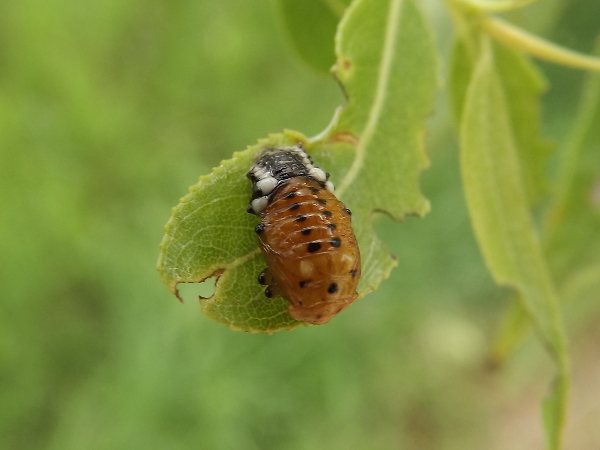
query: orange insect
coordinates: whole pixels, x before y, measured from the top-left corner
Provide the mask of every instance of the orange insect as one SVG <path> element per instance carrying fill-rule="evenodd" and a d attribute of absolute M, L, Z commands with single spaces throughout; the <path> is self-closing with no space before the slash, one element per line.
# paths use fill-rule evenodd
<path fill-rule="evenodd" d="M 248 212 L 259 215 L 261 222 L 255 229 L 268 267 L 258 276 L 258 283 L 269 286 L 264 290 L 267 297 L 280 296 L 291 302 L 287 313 L 294 319 L 315 324 L 324 324 L 354 301 L 358 295 L 356 289 L 361 273 L 359 248 L 351 226 L 351 212 L 335 197 L 333 184 L 328 179 L 330 175 L 314 165 L 300 144 L 296 146 L 269 149 L 263 152 L 247 175 L 253 183 L 253 193 Z"/>

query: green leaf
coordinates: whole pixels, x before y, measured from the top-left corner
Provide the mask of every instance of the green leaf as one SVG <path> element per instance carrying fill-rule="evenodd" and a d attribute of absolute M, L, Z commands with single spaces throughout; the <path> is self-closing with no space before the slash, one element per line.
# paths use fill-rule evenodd
<path fill-rule="evenodd" d="M 452 108 L 456 122 L 459 123 L 461 118 L 468 85 L 472 74 L 475 55 L 470 55 L 464 39 L 455 39 L 452 48 L 450 57 L 448 79 L 448 91 Z"/>
<path fill-rule="evenodd" d="M 517 292 L 510 298 L 508 307 L 505 312 L 498 331 L 497 332 L 490 354 L 492 363 L 496 366 L 503 364 L 506 360 L 531 332 L 531 322 L 529 317 L 523 306 L 523 301 L 519 296 Z"/>
<path fill-rule="evenodd" d="M 233 159 L 225 161 L 210 174 L 202 177 L 196 185 L 190 188 L 190 193 L 181 199 L 165 229 L 165 236 L 161 245 L 158 268 L 164 283 L 178 297 L 177 284 L 200 282 L 213 276 L 218 278 L 213 297 L 201 300 L 202 310 L 206 315 L 235 329 L 247 331 L 274 331 L 293 328 L 299 324 L 286 315 L 287 304 L 282 298 L 268 299 L 263 294 L 264 289 L 256 282 L 256 278 L 265 265 L 257 245 L 256 236 L 253 230 L 257 222 L 256 217 L 246 213 L 250 192 L 250 184 L 245 175 L 253 162 L 255 156 L 260 149 L 271 146 L 281 146 L 294 144 L 303 138 L 291 133 L 271 136 L 245 151 L 234 154 Z"/>
<path fill-rule="evenodd" d="M 376 288 L 397 263 L 374 232 L 372 225 L 375 212 L 385 212 L 398 221 L 410 214 L 423 215 L 430 207 L 418 188 L 419 174 L 428 163 L 421 142 L 425 127 L 425 121 L 432 108 L 436 82 L 436 62 L 432 38 L 423 18 L 411 0 L 361 0 L 352 4 L 340 25 L 336 39 L 337 67 L 335 72 L 348 97 L 347 104 L 338 110 L 332 123 L 321 135 L 309 140 L 299 133 L 289 131 L 271 136 L 224 162 L 209 175 L 203 177 L 180 202 L 167 225 L 158 265 L 163 281 L 174 294 L 179 282 L 194 283 L 213 276 L 218 276 L 214 297 L 201 300 L 202 311 L 215 320 L 244 331 L 270 333 L 303 325 L 286 316 L 287 302 L 282 299 L 267 299 L 255 278 L 265 265 L 253 229 L 259 220 L 245 212 L 250 196 L 250 183 L 244 176 L 262 148 L 302 143 L 318 165 L 330 172 L 332 181 L 337 185 L 336 194 L 353 212 L 353 226 L 360 246 L 363 272 L 358 289 L 360 297 Z"/>
<path fill-rule="evenodd" d="M 494 45 L 497 73 L 504 92 L 514 135 L 514 139 L 523 172 L 523 178 L 530 204 L 535 204 L 546 191 L 548 183 L 546 174 L 548 158 L 553 147 L 548 141 L 541 136 L 541 123 L 540 98 L 547 86 L 541 73 L 528 57 L 512 49 L 498 45 Z M 456 120 L 460 121 L 468 85 L 477 56 L 473 45 L 468 46 L 464 39 L 457 39 L 453 46 L 449 71 L 449 93 Z"/>
<path fill-rule="evenodd" d="M 597 297 L 600 285 L 600 173 L 598 169 L 600 165 L 600 126 L 600 76 L 591 73 L 582 91 L 579 110 L 574 122 L 573 130 L 563 149 L 559 166 L 559 175 L 553 198 L 546 219 L 542 237 L 542 241 L 563 303 L 571 301 Z M 523 320 L 525 312 L 517 307 L 512 307 L 505 319 L 503 327 L 494 346 L 494 355 L 499 359 L 504 359 L 517 347 L 528 334 L 530 327 L 529 323 Z"/>
<path fill-rule="evenodd" d="M 547 162 L 553 148 L 552 144 L 541 136 L 541 96 L 547 88 L 547 84 L 541 73 L 529 58 L 515 50 L 496 44 L 494 48 L 496 65 L 506 98 L 516 145 L 521 167 L 524 174 L 523 179 L 530 204 L 534 205 L 547 190 Z"/>
<path fill-rule="evenodd" d="M 499 74 L 496 69 L 491 44 L 486 40 L 467 91 L 460 132 L 461 156 L 461 169 L 469 213 L 478 242 L 489 269 L 498 284 L 509 286 L 517 291 L 530 318 L 540 337 L 547 347 L 557 366 L 558 375 L 554 390 L 544 402 L 544 414 L 547 438 L 551 449 L 559 448 L 566 411 L 569 373 L 566 343 L 555 290 L 533 224 L 517 151 L 511 113 Z"/>
<path fill-rule="evenodd" d="M 498 80 L 502 86 L 514 135 L 514 141 L 530 205 L 535 205 L 547 190 L 548 183 L 546 173 L 546 167 L 552 146 L 540 134 L 541 123 L 540 100 L 541 95 L 546 88 L 546 83 L 536 66 L 525 56 L 514 50 L 498 45 L 494 45 Z M 455 41 L 452 51 L 449 69 L 449 92 L 455 116 L 460 122 L 468 85 L 473 71 L 474 61 L 477 57 L 478 43 L 471 34 Z M 501 326 L 492 350 L 492 357 L 495 363 L 501 363 L 530 332 L 530 322 L 517 292 Z"/>
<path fill-rule="evenodd" d="M 431 113 L 433 94 L 437 84 L 435 50 L 427 25 L 412 1 L 394 0 L 378 0 L 353 2 L 336 35 L 336 52 L 338 57 L 334 72 L 348 96 L 348 101 L 327 131 L 314 142 L 329 148 L 323 155 L 328 167 L 340 167 L 336 194 L 364 219 L 353 223 L 361 248 L 363 271 L 361 287 L 367 292 L 374 289 L 396 264 L 385 246 L 374 234 L 371 219 L 374 211 L 384 211 L 397 221 L 408 215 L 423 216 L 429 209 L 429 204 L 419 190 L 419 174 L 429 164 L 422 145 L 426 117 Z"/>
<path fill-rule="evenodd" d="M 321 72 L 328 73 L 335 62 L 335 53 L 331 44 L 335 35 L 337 26 L 350 0 L 278 0 L 280 10 L 290 42 L 302 60 L 314 69 Z"/>
<path fill-rule="evenodd" d="M 555 197 L 546 221 L 545 238 L 546 247 L 553 256 L 553 268 L 560 278 L 565 280 L 592 266 L 600 266 L 600 109 L 600 75 L 591 73 L 582 91 L 579 109 L 572 132 L 563 151 L 559 167 L 559 178 Z"/>

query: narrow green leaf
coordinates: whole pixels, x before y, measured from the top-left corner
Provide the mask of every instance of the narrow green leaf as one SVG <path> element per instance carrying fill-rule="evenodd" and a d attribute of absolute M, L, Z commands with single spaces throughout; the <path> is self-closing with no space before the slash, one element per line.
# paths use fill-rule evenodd
<path fill-rule="evenodd" d="M 503 364 L 514 351 L 531 332 L 531 322 L 529 317 L 523 306 L 523 301 L 516 291 L 510 298 L 508 307 L 505 312 L 490 352 L 492 363 L 496 366 Z"/>
<path fill-rule="evenodd" d="M 452 108 L 456 122 L 459 123 L 461 118 L 468 85 L 471 78 L 474 64 L 473 59 L 476 56 L 471 56 L 468 51 L 465 41 L 462 39 L 455 39 L 451 52 L 450 58 L 448 78 L 448 91 Z"/>
<path fill-rule="evenodd" d="M 565 366 L 565 372 L 561 373 L 555 380 L 549 394 L 542 402 L 542 410 L 547 447 L 550 450 L 560 450 L 562 447 L 562 437 L 566 420 L 569 393 L 570 387 L 569 375 Z"/>
<path fill-rule="evenodd" d="M 554 145 L 541 136 L 541 96 L 547 88 L 547 84 L 541 73 L 528 57 L 512 49 L 495 44 L 494 48 L 496 65 L 506 98 L 513 131 L 527 194 L 531 205 L 535 204 L 547 189 L 547 162 Z"/>
<path fill-rule="evenodd" d="M 214 297 L 201 300 L 202 311 L 215 320 L 244 331 L 270 333 L 303 325 L 286 316 L 287 302 L 282 299 L 267 299 L 255 278 L 265 265 L 253 229 L 259 220 L 245 212 L 250 196 L 250 183 L 244 176 L 262 148 L 302 143 L 318 165 L 330 172 L 332 181 L 337 185 L 336 194 L 353 212 L 353 226 L 360 246 L 363 272 L 358 290 L 360 297 L 376 288 L 397 263 L 373 231 L 372 224 L 374 212 L 384 212 L 399 220 L 409 214 L 422 215 L 428 210 L 428 201 L 421 195 L 418 185 L 419 174 L 427 164 L 421 141 L 427 116 L 431 111 L 436 83 L 436 61 L 431 35 L 422 16 L 410 0 L 358 0 L 349 8 L 336 37 L 337 66 L 336 73 L 348 97 L 347 104 L 338 111 L 332 123 L 321 135 L 309 140 L 299 133 L 289 131 L 269 137 L 239 153 L 199 181 L 173 210 L 162 245 L 158 268 L 164 282 L 174 294 L 178 284 L 198 282 L 213 276 L 218 277 Z"/>
<path fill-rule="evenodd" d="M 571 135 L 563 152 L 559 168 L 559 177 L 556 195 L 546 222 L 545 241 L 548 250 L 554 257 L 554 270 L 563 280 L 575 275 L 588 267 L 600 264 L 600 81 L 600 75 L 590 74 L 582 92 L 579 109 Z"/>
<path fill-rule="evenodd" d="M 546 345 L 557 365 L 558 375 L 554 389 L 544 403 L 544 414 L 547 438 L 551 449 L 558 449 L 565 418 L 568 387 L 568 358 L 564 333 L 555 292 L 532 221 L 526 191 L 521 172 L 511 117 L 502 83 L 495 66 L 491 44 L 486 40 L 467 92 L 461 126 L 461 169 L 469 212 L 478 242 L 489 269 L 497 283 L 514 288 L 520 296 L 525 308 L 542 340 Z"/>
<path fill-rule="evenodd" d="M 545 222 L 542 238 L 546 255 L 548 256 L 552 272 L 557 283 L 561 301 L 565 302 L 597 295 L 600 279 L 599 273 L 600 261 L 600 168 L 600 126 L 600 76 L 591 73 L 582 91 L 579 110 L 574 122 L 574 128 L 563 150 L 559 168 L 559 177 Z M 496 340 L 493 352 L 496 358 L 502 359 L 509 355 L 522 341 L 527 336 L 530 329 L 529 323 L 523 319 L 526 313 L 515 306 L 507 314 L 504 325 Z"/>
<path fill-rule="evenodd" d="M 351 0 L 278 0 L 280 10 L 289 40 L 301 59 L 315 70 L 325 73 L 329 72 L 335 61 L 334 49 L 331 44 L 335 35 L 337 25 Z"/>
<path fill-rule="evenodd" d="M 495 44 L 497 73 L 505 95 L 519 159 L 530 204 L 535 204 L 547 189 L 547 176 L 546 172 L 548 159 L 553 146 L 541 136 L 541 122 L 540 99 L 547 86 L 544 78 L 535 65 L 524 55 L 514 50 Z M 453 46 L 449 70 L 449 93 L 456 120 L 460 121 L 468 84 L 472 73 L 475 55 L 470 53 L 464 40 L 457 39 Z"/>
<path fill-rule="evenodd" d="M 498 80 L 502 86 L 514 135 L 514 141 L 530 205 L 535 205 L 547 188 L 546 166 L 552 145 L 540 135 L 541 122 L 540 101 L 541 95 L 546 88 L 546 83 L 539 71 L 530 59 L 514 50 L 498 45 L 494 45 Z M 454 42 L 449 70 L 449 92 L 456 119 L 460 120 L 466 96 L 467 87 L 472 74 L 477 44 L 471 42 L 469 48 L 464 39 L 458 39 Z M 492 350 L 492 358 L 497 363 L 503 361 L 530 331 L 530 323 L 517 293 L 514 297 L 515 304 L 510 306 L 504 319 Z"/>

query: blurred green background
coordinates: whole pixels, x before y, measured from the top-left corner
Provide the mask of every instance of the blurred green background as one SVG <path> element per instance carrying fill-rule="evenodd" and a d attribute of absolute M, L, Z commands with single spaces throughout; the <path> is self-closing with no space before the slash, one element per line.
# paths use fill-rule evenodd
<path fill-rule="evenodd" d="M 400 264 L 378 291 L 359 301 L 326 326 L 305 328 L 268 336 L 233 332 L 201 315 L 194 293 L 188 290 L 183 306 L 168 293 L 155 270 L 158 248 L 171 208 L 202 173 L 266 134 L 290 127 L 311 136 L 323 130 L 343 98 L 334 80 L 315 73 L 296 58 L 288 43 L 275 1 L 141 0 L 3 0 L 0 6 L 0 449 L 505 449 L 543 448 L 539 406 L 554 369 L 540 346 L 531 338 L 500 371 L 486 366 L 488 350 L 507 300 L 506 292 L 492 285 L 472 236 L 462 196 L 451 121 L 442 95 L 428 137 L 432 167 L 423 177 L 423 189 L 434 209 L 425 219 L 410 219 L 400 226 L 382 218 L 377 226 Z M 567 443 L 577 449 L 600 448 L 600 367 L 598 311 L 568 323 L 574 358 L 575 386 Z M 516 19 L 564 45 L 589 52 L 599 29 L 600 6 L 593 0 L 549 1 L 542 14 L 518 15 Z M 553 86 L 546 99 L 548 134 L 559 141 L 570 125 L 583 74 L 542 64 Z M 439 2 L 424 2 L 443 51 L 450 39 L 451 28 Z"/>

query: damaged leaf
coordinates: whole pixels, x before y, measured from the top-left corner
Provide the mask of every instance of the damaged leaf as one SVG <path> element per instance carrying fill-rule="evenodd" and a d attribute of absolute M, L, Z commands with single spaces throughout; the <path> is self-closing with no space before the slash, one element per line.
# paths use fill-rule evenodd
<path fill-rule="evenodd" d="M 398 221 L 409 215 L 424 215 L 430 206 L 418 188 L 419 175 L 428 163 L 421 143 L 426 118 L 431 111 L 436 83 L 436 63 L 432 39 L 424 19 L 411 0 L 362 0 L 352 3 L 340 24 L 336 38 L 337 65 L 334 71 L 347 96 L 347 104 L 338 110 L 330 126 L 319 136 L 309 140 L 299 133 L 290 131 L 270 136 L 224 162 L 196 184 L 174 209 L 162 244 L 158 268 L 164 282 L 173 293 L 177 293 L 177 283 L 198 282 L 220 273 L 213 297 L 201 301 L 202 310 L 208 316 L 237 330 L 270 333 L 303 325 L 287 316 L 287 301 L 280 298 L 267 299 L 255 278 L 265 266 L 254 231 L 258 218 L 245 212 L 251 193 L 249 180 L 244 176 L 263 148 L 301 143 L 318 165 L 331 173 L 331 179 L 336 186 L 336 194 L 353 212 L 353 225 L 361 252 L 363 274 L 358 288 L 360 297 L 375 289 L 397 263 L 372 228 L 374 212 L 385 212 Z"/>

